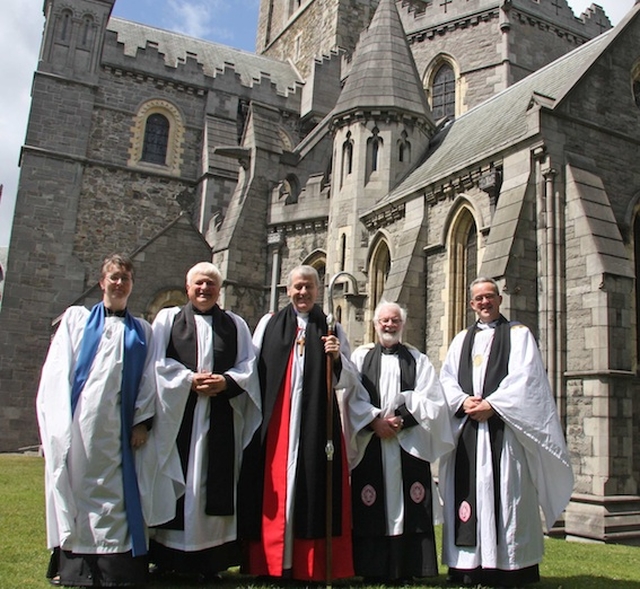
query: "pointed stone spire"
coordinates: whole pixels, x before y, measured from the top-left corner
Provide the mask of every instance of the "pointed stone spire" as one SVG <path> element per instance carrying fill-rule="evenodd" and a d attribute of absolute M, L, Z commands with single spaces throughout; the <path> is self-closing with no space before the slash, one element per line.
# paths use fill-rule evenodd
<path fill-rule="evenodd" d="M 394 0 L 381 0 L 368 29 L 363 32 L 355 51 L 350 72 L 334 110 L 334 120 L 353 112 L 372 110 L 393 110 L 422 120 L 429 126 L 433 126 L 431 114 L 412 53 L 406 39 L 405 33 Z"/>

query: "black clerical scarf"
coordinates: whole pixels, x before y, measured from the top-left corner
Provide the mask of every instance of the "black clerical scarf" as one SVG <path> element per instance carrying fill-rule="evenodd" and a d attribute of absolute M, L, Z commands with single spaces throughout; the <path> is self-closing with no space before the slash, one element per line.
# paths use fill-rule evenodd
<path fill-rule="evenodd" d="M 476 448 L 478 428 L 478 422 L 468 418 L 463 427 L 456 450 L 455 473 L 455 542 L 457 546 L 475 546 L 477 534 L 476 475 Z M 495 332 L 488 361 L 487 370 L 483 386 L 482 397 L 487 398 L 497 389 L 503 379 L 507 376 L 510 351 L 510 322 L 501 314 L 495 325 Z M 491 445 L 494 486 L 495 524 L 498 527 L 500 500 L 500 459 L 502 448 L 504 421 L 495 413 L 488 421 Z M 462 390 L 469 395 L 474 395 L 472 380 L 473 371 L 472 354 L 474 339 L 478 330 L 476 321 L 467 331 L 462 347 L 458 375 L 458 381 Z M 458 411 L 458 417 L 464 416 L 464 412 Z"/>
<path fill-rule="evenodd" d="M 381 439 L 374 435 L 369 442 L 362 459 L 352 473 L 353 533 L 357 536 L 385 536 L 387 526 L 384 477 L 383 473 Z M 401 448 L 401 462 L 405 511 L 404 524 L 404 533 L 415 533 L 429 531 L 432 525 L 431 476 L 429 463 L 412 456 Z M 361 380 L 369 394 L 372 405 L 380 407 L 379 381 L 381 366 L 381 358 L 383 354 L 397 354 L 400 367 L 401 392 L 415 389 L 416 369 L 416 360 L 404 344 L 398 344 L 388 349 L 377 343 L 364 357 L 361 375 Z M 403 404 L 394 411 L 403 418 L 403 428 L 413 427 L 418 423 Z M 416 482 L 424 492 L 418 500 L 410 495 L 412 490 L 416 490 Z"/>
<path fill-rule="evenodd" d="M 210 397 L 210 428 L 208 434 L 208 454 L 205 514 L 210 515 L 232 515 L 234 511 L 234 473 L 235 463 L 233 413 L 229 398 L 240 392 L 232 379 L 226 378 L 230 394 L 223 393 Z M 222 374 L 234 366 L 237 360 L 237 328 L 233 319 L 216 305 L 208 313 L 199 313 L 190 302 L 175 316 L 166 353 L 167 357 L 175 359 L 194 372 L 198 371 L 198 360 L 197 337 L 194 314 L 208 314 L 212 316 L 213 358 L 212 373 Z M 193 424 L 194 412 L 198 396 L 194 391 L 190 391 L 177 439 L 177 444 L 183 470 L 186 477 Z M 172 529 L 184 529 L 184 497 L 178 501 L 175 519 L 163 526 Z"/>
<path fill-rule="evenodd" d="M 326 316 L 318 306 L 314 306 L 309 315 L 305 335 L 305 353 L 302 395 L 299 449 L 295 485 L 294 537 L 307 539 L 324 537 L 326 528 L 326 457 L 325 453 L 326 437 L 326 358 L 321 337 L 327 334 Z M 271 318 L 266 328 L 259 357 L 259 374 L 262 397 L 263 417 L 261 436 L 264 443 L 271 416 L 282 387 L 285 372 L 298 330 L 297 316 L 293 306 L 290 304 Z M 342 442 L 340 417 L 336 399 L 333 394 L 333 441 L 335 450 L 333 461 L 333 498 L 341 498 L 342 476 Z M 333 511 L 333 535 L 341 536 L 341 501 L 335 500 Z"/>

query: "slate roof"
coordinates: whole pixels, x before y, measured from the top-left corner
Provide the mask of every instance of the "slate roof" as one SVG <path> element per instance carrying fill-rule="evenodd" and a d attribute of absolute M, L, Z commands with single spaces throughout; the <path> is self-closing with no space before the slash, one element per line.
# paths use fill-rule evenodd
<path fill-rule="evenodd" d="M 537 128 L 530 130 L 526 113 L 535 94 L 541 96 L 541 100 L 552 106 L 567 94 L 612 41 L 620 27 L 610 30 L 588 42 L 465 113 L 446 126 L 432 139 L 430 149 L 425 161 L 400 184 L 377 204 L 371 212 L 410 195 L 439 180 L 482 161 L 537 132 Z"/>
<path fill-rule="evenodd" d="M 363 32 L 356 48 L 350 72 L 333 112 L 335 117 L 352 111 L 373 109 L 377 110 L 390 108 L 408 112 L 430 120 L 429 108 L 412 53 L 407 42 L 405 34 L 394 0 L 381 0 L 368 29 Z"/>
<path fill-rule="evenodd" d="M 170 67 L 176 67 L 186 61 L 188 55 L 196 60 L 202 67 L 205 75 L 214 77 L 226 67 L 232 67 L 238 73 L 243 84 L 249 86 L 267 75 L 280 93 L 285 94 L 304 81 L 292 64 L 226 46 L 114 17 L 110 17 L 107 29 L 116 33 L 118 42 L 124 43 L 124 55 L 135 57 L 138 50 L 146 48 L 148 43 L 157 48 L 159 53 L 164 55 L 165 64 Z"/>

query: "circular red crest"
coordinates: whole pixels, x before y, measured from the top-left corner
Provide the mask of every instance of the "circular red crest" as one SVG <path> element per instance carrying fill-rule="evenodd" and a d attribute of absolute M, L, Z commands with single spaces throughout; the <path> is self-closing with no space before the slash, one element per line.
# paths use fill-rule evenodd
<path fill-rule="evenodd" d="M 410 496 L 413 501 L 417 504 L 421 503 L 424 499 L 426 494 L 424 486 L 419 482 L 414 482 L 410 489 Z"/>
<path fill-rule="evenodd" d="M 365 506 L 369 507 L 375 503 L 377 496 L 376 491 L 372 485 L 368 484 L 361 490 L 361 500 Z"/>
<path fill-rule="evenodd" d="M 464 523 L 468 522 L 471 517 L 472 510 L 471 506 L 467 501 L 463 501 L 460 505 L 458 513 L 459 519 Z"/>

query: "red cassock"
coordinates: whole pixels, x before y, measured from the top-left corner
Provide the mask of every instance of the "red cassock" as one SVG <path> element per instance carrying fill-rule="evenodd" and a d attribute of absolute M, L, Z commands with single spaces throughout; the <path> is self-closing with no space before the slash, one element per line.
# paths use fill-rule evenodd
<path fill-rule="evenodd" d="M 266 451 L 261 541 L 252 541 L 249 545 L 249 573 L 255 575 L 282 576 L 285 545 L 285 524 L 287 481 L 287 462 L 289 446 L 289 431 L 291 400 L 291 381 L 293 349 L 270 421 L 266 437 Z M 354 575 L 352 555 L 351 526 L 351 510 L 348 467 L 343 442 L 342 447 L 342 489 L 341 498 L 334 498 L 334 505 L 339 499 L 342 503 L 342 536 L 333 536 L 332 547 L 332 579 L 350 577 Z M 292 578 L 300 580 L 324 581 L 326 576 L 326 538 L 310 539 L 294 538 L 292 570 Z"/>

